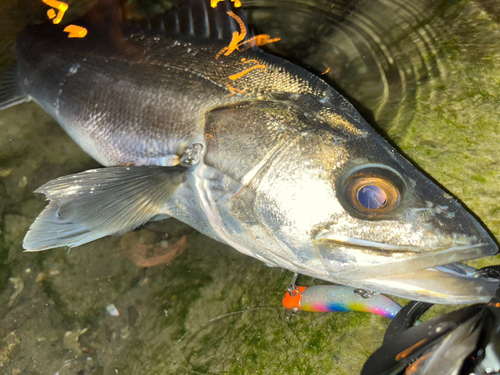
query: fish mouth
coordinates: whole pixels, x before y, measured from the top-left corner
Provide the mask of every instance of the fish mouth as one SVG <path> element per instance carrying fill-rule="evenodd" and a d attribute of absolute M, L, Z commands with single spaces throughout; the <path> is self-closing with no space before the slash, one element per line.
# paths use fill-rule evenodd
<path fill-rule="evenodd" d="M 449 264 L 497 254 L 498 247 L 492 238 L 484 230 L 484 237 L 470 236 L 468 240 L 452 241 L 449 246 L 435 247 L 424 247 L 388 244 L 340 235 L 323 230 L 316 235 L 316 246 L 322 262 L 333 281 L 354 287 L 376 291 L 404 298 L 434 303 L 452 304 L 481 303 L 488 302 L 495 294 L 499 286 L 499 279 L 477 277 L 471 272 L 467 273 L 463 272 L 464 266 L 459 264 L 451 268 Z M 458 272 L 459 267 L 463 271 Z"/>
<path fill-rule="evenodd" d="M 415 246 L 390 244 L 354 238 L 326 231 L 320 231 L 315 238 L 316 247 L 323 264 L 332 277 L 348 280 L 357 280 L 376 279 L 401 275 L 429 268 L 493 255 L 497 253 L 498 248 L 493 240 L 487 233 L 479 239 L 475 236 L 468 237 L 466 240 L 452 241 L 449 246 L 430 247 L 426 246 Z"/>

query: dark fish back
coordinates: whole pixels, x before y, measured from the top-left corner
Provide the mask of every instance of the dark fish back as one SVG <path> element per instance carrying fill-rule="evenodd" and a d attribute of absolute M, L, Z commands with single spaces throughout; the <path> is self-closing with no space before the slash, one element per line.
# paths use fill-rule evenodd
<path fill-rule="evenodd" d="M 23 90 L 57 120 L 74 139 L 92 156 L 104 165 L 116 165 L 130 163 L 138 165 L 171 165 L 172 161 L 190 141 L 204 132 L 204 116 L 215 108 L 242 102 L 269 100 L 281 93 L 319 96 L 333 92 L 316 77 L 289 63 L 253 48 L 216 59 L 217 52 L 228 45 L 227 34 L 234 29 L 228 15 L 215 12 L 217 17 L 207 17 L 208 13 L 200 15 L 186 14 L 193 7 L 180 8 L 163 19 L 164 24 L 147 29 L 115 22 L 107 29 L 83 19 L 80 24 L 88 28 L 87 37 L 80 39 L 68 39 L 61 27 L 49 24 L 27 28 L 17 42 L 17 57 Z M 174 30 L 168 30 L 165 24 L 174 25 Z M 203 25 L 196 30 L 195 21 Z M 204 39 L 203 32 L 211 38 Z"/>

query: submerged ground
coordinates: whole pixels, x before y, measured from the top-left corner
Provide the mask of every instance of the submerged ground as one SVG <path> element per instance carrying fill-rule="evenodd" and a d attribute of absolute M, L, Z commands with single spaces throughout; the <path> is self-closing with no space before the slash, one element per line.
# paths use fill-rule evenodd
<path fill-rule="evenodd" d="M 292 273 L 271 268 L 207 237 L 174 220 L 153 223 L 123 238 L 109 237 L 70 251 L 59 249 L 38 253 L 23 253 L 21 242 L 30 224 L 45 206 L 44 197 L 32 193 L 43 183 L 60 176 L 98 167 L 34 102 L 0 112 L 0 374 L 222 374 L 357 374 L 370 354 L 380 345 L 389 319 L 364 313 L 317 314 L 301 313 L 290 317 L 280 305 Z M 332 2 L 295 2 L 281 18 L 270 17 L 276 9 L 251 0 L 249 18 L 263 31 L 283 37 L 282 44 L 273 45 L 273 52 L 288 56 L 320 73 L 331 67 L 325 78 L 340 87 L 414 162 L 465 203 L 500 239 L 500 132 L 498 126 L 500 99 L 500 13 L 493 1 L 465 1 L 446 6 L 435 6 L 416 14 L 414 23 L 401 17 L 412 12 L 391 13 L 395 27 L 386 39 L 375 43 L 376 20 L 387 14 L 375 6 L 351 15 L 352 25 L 369 25 L 364 44 L 354 40 L 350 47 L 337 41 L 348 35 L 340 22 Z M 20 17 L 19 5 L 15 1 L 0 5 L 8 14 Z M 20 27 L 13 22 L 10 29 L 2 29 L 4 47 Z M 328 14 L 314 25 L 306 17 Z M 470 264 L 500 263 L 497 257 Z M 301 278 L 301 284 L 312 285 L 310 278 Z M 368 23 L 366 13 L 374 17 Z"/>

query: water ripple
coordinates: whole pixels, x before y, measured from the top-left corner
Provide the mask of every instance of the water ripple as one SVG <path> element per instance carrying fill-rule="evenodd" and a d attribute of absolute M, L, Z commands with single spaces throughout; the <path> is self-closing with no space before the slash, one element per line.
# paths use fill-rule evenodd
<path fill-rule="evenodd" d="M 365 117 L 371 118 L 382 128 L 389 130 L 411 121 L 415 107 L 417 94 L 427 90 L 430 84 L 434 87 L 439 86 L 447 71 L 445 59 L 440 55 L 440 31 L 445 25 L 439 14 L 446 6 L 446 1 L 421 1 L 417 2 L 405 0 L 391 1 L 309 1 L 305 0 L 285 1 L 287 12 L 277 14 L 275 10 L 285 5 L 276 0 L 271 7 L 267 1 L 253 0 L 245 3 L 249 22 L 257 27 L 261 27 L 268 33 L 282 37 L 282 41 L 269 47 L 274 53 L 290 57 L 304 66 L 320 73 L 330 68 L 329 72 L 323 77 L 356 104 Z"/>

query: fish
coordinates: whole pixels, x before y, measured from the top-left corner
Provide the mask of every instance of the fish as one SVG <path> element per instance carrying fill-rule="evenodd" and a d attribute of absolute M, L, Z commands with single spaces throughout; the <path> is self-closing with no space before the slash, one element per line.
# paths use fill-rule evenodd
<path fill-rule="evenodd" d="M 109 235 L 121 235 L 159 217 L 174 217 L 204 234 L 266 264 L 338 284 L 431 303 L 457 304 L 489 301 L 500 284 L 497 278 L 476 277 L 470 272 L 464 272 L 459 262 L 497 254 L 498 248 L 493 238 L 464 206 L 416 168 L 371 127 L 344 97 L 319 77 L 290 62 L 264 52 L 255 41 L 265 39 L 254 37 L 245 21 L 243 12 L 225 0 L 212 9 L 207 1 L 190 0 L 144 26 L 125 22 L 115 2 L 104 0 L 74 24 L 84 37 L 69 37 L 62 24 L 45 23 L 29 26 L 20 34 L 15 45 L 16 63 L 0 83 L 0 110 L 32 100 L 56 120 L 82 149 L 105 167 L 53 179 L 35 191 L 46 195 L 49 203 L 28 230 L 22 246 L 29 252 L 61 247 L 76 247 Z"/>

